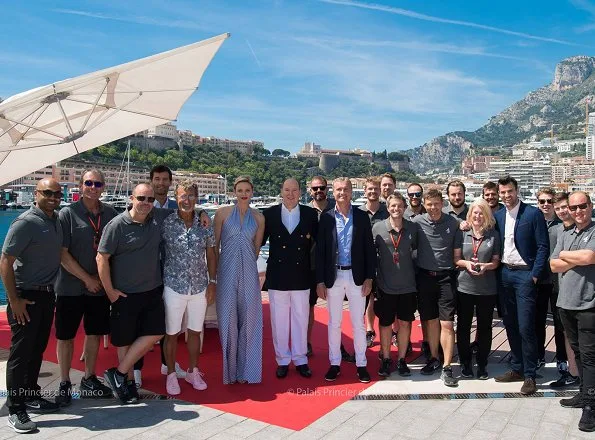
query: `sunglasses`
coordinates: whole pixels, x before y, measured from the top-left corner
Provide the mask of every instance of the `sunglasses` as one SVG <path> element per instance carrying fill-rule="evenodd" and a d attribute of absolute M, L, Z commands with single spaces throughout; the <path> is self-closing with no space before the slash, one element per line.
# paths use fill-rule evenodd
<path fill-rule="evenodd" d="M 140 202 L 144 202 L 146 201 L 149 203 L 154 203 L 155 199 L 155 197 L 147 196 L 134 196 L 135 199 Z"/>
<path fill-rule="evenodd" d="M 583 204 L 573 205 L 569 205 L 568 208 L 569 210 L 574 212 L 575 211 L 578 209 L 584 210 L 588 208 L 589 204 L 587 203 L 581 203 Z"/>
<path fill-rule="evenodd" d="M 551 199 L 540 199 L 538 200 L 539 204 L 543 205 L 546 204 L 552 204 L 553 202 L 553 200 Z"/>
<path fill-rule="evenodd" d="M 100 181 L 85 180 L 84 182 L 84 186 L 88 187 L 101 188 L 104 186 L 104 183 Z"/>
<path fill-rule="evenodd" d="M 413 193 L 408 193 L 408 197 L 411 198 L 421 198 L 423 194 L 422 192 L 415 192 Z"/>
<path fill-rule="evenodd" d="M 321 191 L 325 191 L 327 187 L 325 186 L 312 186 L 311 189 L 314 192 Z"/>
<path fill-rule="evenodd" d="M 54 191 L 48 189 L 39 191 L 44 197 L 48 198 L 52 197 L 56 198 L 61 199 L 63 194 L 62 193 L 61 191 Z"/>

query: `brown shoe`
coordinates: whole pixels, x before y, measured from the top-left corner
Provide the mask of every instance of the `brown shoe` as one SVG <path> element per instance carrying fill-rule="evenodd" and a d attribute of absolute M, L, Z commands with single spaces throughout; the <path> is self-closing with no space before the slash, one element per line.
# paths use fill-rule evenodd
<path fill-rule="evenodd" d="M 524 381 L 524 376 L 518 372 L 513 370 L 508 371 L 502 375 L 498 376 L 495 377 L 495 381 L 498 382 L 510 383 L 511 382 L 520 382 Z"/>
<path fill-rule="evenodd" d="M 534 394 L 537 390 L 536 383 L 534 378 L 526 378 L 520 390 L 521 394 L 525 395 L 529 395 Z"/>

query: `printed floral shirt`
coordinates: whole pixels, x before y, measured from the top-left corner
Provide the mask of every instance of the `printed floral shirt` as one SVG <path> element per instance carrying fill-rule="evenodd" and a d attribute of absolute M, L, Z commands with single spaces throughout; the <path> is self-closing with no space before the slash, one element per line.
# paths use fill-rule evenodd
<path fill-rule="evenodd" d="M 192 227 L 188 229 L 176 211 L 169 215 L 162 224 L 162 235 L 165 252 L 164 275 L 164 285 L 172 289 L 179 294 L 198 294 L 206 289 L 208 282 L 208 273 L 205 253 L 206 248 L 215 246 L 213 227 L 206 228 L 201 225 L 199 217 L 195 215 Z"/>

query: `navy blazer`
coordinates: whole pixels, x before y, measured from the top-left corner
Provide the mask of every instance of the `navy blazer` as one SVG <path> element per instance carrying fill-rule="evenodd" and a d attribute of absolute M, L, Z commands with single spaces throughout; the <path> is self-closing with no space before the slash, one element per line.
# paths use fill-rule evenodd
<path fill-rule="evenodd" d="M 371 224 L 367 213 L 353 206 L 353 221 L 351 255 L 352 274 L 355 284 L 359 286 L 363 284 L 366 279 L 374 279 L 376 266 L 376 251 L 372 233 Z M 326 288 L 331 288 L 335 283 L 337 272 L 338 251 L 335 212 L 334 208 L 323 213 L 320 217 L 316 247 L 316 282 L 325 284 Z"/>
<path fill-rule="evenodd" d="M 521 202 L 515 224 L 514 239 L 516 248 L 522 258 L 531 269 L 531 276 L 539 279 L 544 276 L 550 253 L 549 238 L 546 221 L 542 212 L 537 208 Z M 496 222 L 496 228 L 499 232 L 502 244 L 501 253 L 501 258 L 503 258 L 504 243 L 504 233 L 507 209 L 500 209 L 494 215 Z"/>

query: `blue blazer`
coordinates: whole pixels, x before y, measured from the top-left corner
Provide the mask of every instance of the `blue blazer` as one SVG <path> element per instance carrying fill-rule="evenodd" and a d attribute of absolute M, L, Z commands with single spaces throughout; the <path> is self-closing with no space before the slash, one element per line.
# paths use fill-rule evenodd
<path fill-rule="evenodd" d="M 516 248 L 522 258 L 531 269 L 531 276 L 540 279 L 546 273 L 545 269 L 548 262 L 550 250 L 549 245 L 549 238 L 546 221 L 542 212 L 537 208 L 521 202 L 515 224 L 514 239 Z M 504 233 L 507 209 L 500 209 L 494 215 L 496 222 L 496 227 L 499 232 L 502 244 L 501 253 L 501 257 L 503 257 L 504 243 Z"/>

